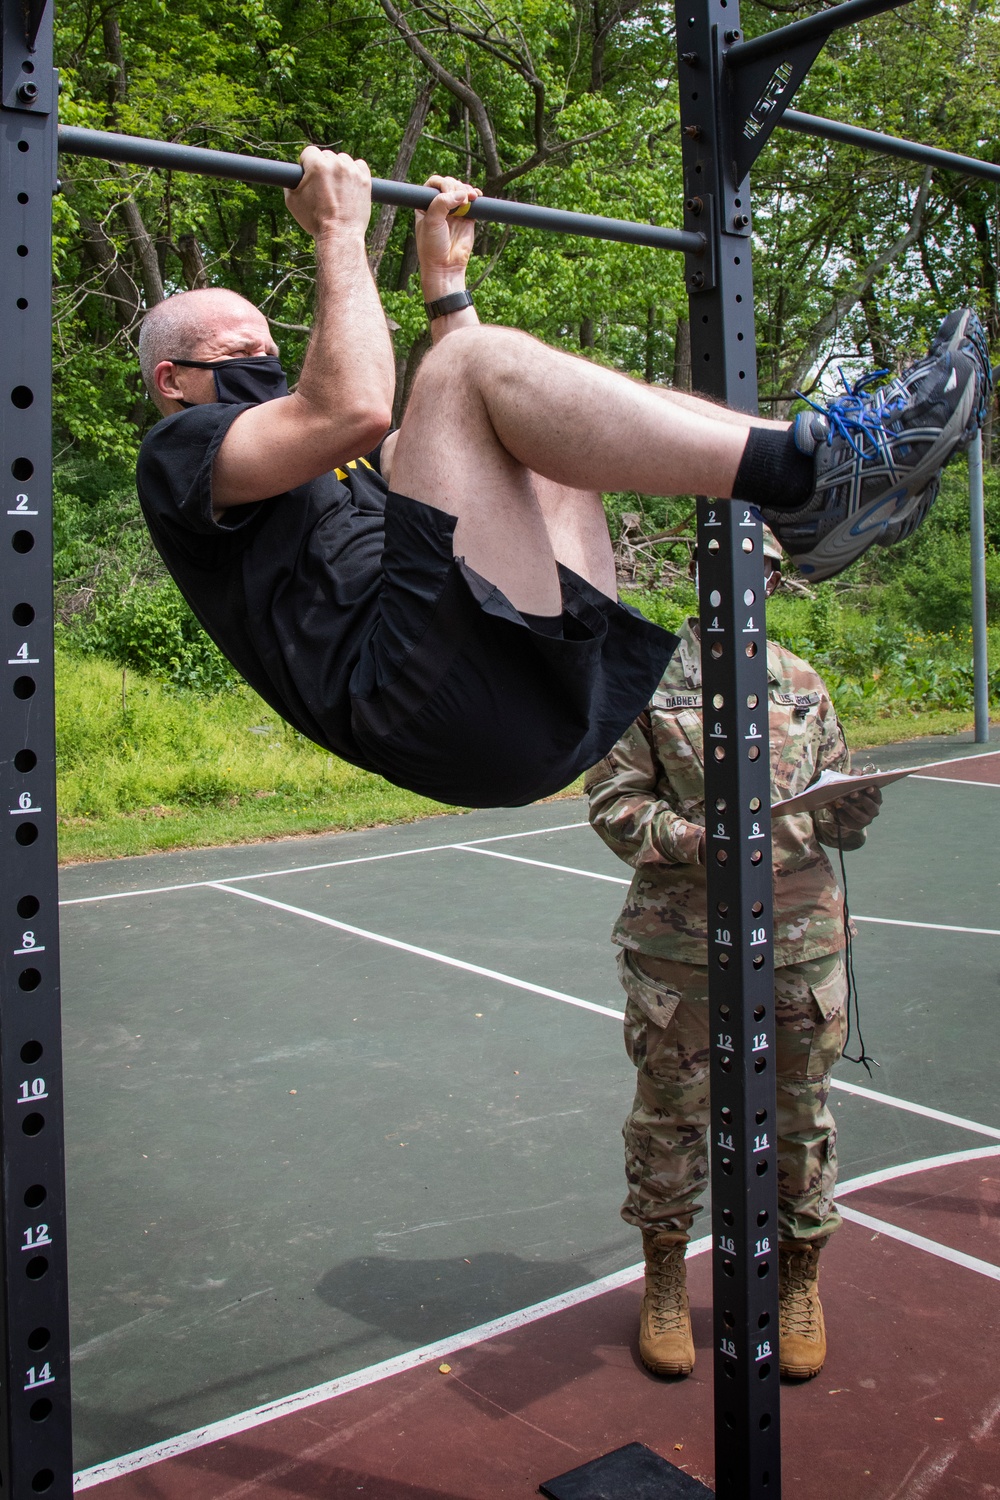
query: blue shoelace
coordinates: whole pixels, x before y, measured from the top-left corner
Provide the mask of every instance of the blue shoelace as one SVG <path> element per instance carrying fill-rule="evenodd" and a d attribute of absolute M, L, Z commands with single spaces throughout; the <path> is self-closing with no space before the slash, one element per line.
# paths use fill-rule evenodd
<path fill-rule="evenodd" d="M 886 369 L 875 371 L 851 385 L 842 368 L 838 371 L 846 393 L 832 400 L 827 406 L 818 404 L 799 391 L 794 391 L 810 408 L 825 418 L 828 424 L 827 445 L 832 445 L 835 436 L 841 437 L 860 460 L 865 461 L 869 456 L 862 445 L 866 438 L 871 445 L 872 456 L 888 455 L 890 434 L 886 430 L 884 416 L 902 410 L 906 403 L 905 392 L 890 385 L 871 396 L 866 389 L 889 373 Z"/>

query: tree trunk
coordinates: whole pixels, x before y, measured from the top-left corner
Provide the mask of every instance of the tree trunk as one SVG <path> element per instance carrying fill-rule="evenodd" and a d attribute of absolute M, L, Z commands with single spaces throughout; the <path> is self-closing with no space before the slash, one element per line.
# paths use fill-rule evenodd
<path fill-rule="evenodd" d="M 151 307 L 164 299 L 164 287 L 155 245 L 144 224 L 135 201 L 130 195 L 118 206 L 139 265 L 140 278 L 146 307 Z"/>
<path fill-rule="evenodd" d="M 672 383 L 675 389 L 689 392 L 692 388 L 691 343 L 690 322 L 685 318 L 678 318 L 675 336 L 673 379 Z"/>
<path fill-rule="evenodd" d="M 207 273 L 201 249 L 196 237 L 192 232 L 180 237 L 177 250 L 186 284 L 189 289 L 199 289 L 207 287 L 208 283 Z"/>
<path fill-rule="evenodd" d="M 430 103 L 436 84 L 434 79 L 429 79 L 418 92 L 403 134 L 391 174 L 391 180 L 403 182 L 407 179 L 414 155 L 425 125 Z M 386 204 L 381 206 L 368 240 L 368 261 L 373 277 L 377 278 L 381 262 L 391 234 L 397 210 L 395 206 Z"/>

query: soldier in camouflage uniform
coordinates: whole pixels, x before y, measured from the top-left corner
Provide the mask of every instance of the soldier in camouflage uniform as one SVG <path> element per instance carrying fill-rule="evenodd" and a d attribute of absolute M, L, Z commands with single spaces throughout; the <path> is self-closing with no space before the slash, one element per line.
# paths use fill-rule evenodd
<path fill-rule="evenodd" d="M 703 725 L 698 621 L 690 618 L 681 632 L 679 646 L 647 710 L 587 777 L 591 824 L 610 848 L 636 871 L 614 931 L 621 982 L 626 992 L 625 1043 L 637 1073 L 637 1093 L 624 1129 L 628 1193 L 621 1216 L 642 1229 L 647 1276 L 640 1328 L 640 1356 L 656 1374 L 688 1375 L 695 1361 L 684 1273 L 684 1253 L 695 1208 L 707 1178 L 706 1134 L 709 1121 L 709 1037 Z M 807 1379 L 821 1370 L 827 1345 L 817 1287 L 819 1250 L 840 1222 L 833 1200 L 836 1179 L 835 1122 L 827 1104 L 831 1069 L 842 1053 L 846 1030 L 843 896 L 821 844 L 859 849 L 882 798 L 874 787 L 816 811 L 773 820 L 774 923 L 782 1374 Z M 809 664 L 772 642 L 767 647 L 772 801 L 799 794 L 824 770 L 849 771 L 851 755 L 825 686 Z M 778 581 L 781 553 L 772 536 L 764 535 L 769 594 Z"/>

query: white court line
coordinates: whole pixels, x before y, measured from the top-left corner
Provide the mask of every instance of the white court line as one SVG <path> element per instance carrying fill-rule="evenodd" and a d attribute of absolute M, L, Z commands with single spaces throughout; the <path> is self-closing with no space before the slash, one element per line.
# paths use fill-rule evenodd
<path fill-rule="evenodd" d="M 510 855 L 491 850 L 477 848 L 471 844 L 449 846 L 455 850 L 471 852 L 588 878 L 627 886 L 631 884 L 630 879 L 533 859 L 529 857 Z M 1000 936 L 1000 929 L 981 928 L 857 915 L 852 912 L 852 919 L 859 922 L 979 935 Z"/>
<path fill-rule="evenodd" d="M 945 783 L 950 785 L 987 787 L 996 790 L 1000 790 L 1000 784 L 968 779 L 964 778 L 943 776 L 928 776 L 912 773 L 909 779 L 918 779 Z"/>
<path fill-rule="evenodd" d="M 643 1275 L 643 1265 L 635 1265 L 560 1295 L 380 1363 L 230 1417 L 78 1472 L 74 1477 L 74 1490 L 83 1490 L 205 1446 L 450 1355 L 635 1282 Z M 847 1181 L 838 1188 L 837 1198 L 859 1189 L 940 1166 L 1000 1155 L 1000 1146 L 969 1150 L 902 1164 Z M 970 1268 L 996 1278 L 1000 1273 L 986 1262 L 975 1262 L 973 1257 L 964 1257 L 958 1264 L 973 1263 Z M 709 1251 L 710 1235 L 689 1244 L 687 1258 Z M 938 1256 L 947 1248 L 927 1239 L 915 1246 Z M 901 1237 L 906 1232 L 872 1219 L 881 1232 Z M 852 1209 L 841 1209 L 845 1216 L 867 1224 L 868 1218 Z"/>
<path fill-rule="evenodd" d="M 557 1000 L 570 1005 L 622 1020 L 622 1012 L 591 1002 L 481 966 L 358 927 L 323 915 L 250 892 L 220 881 L 207 882 L 212 888 L 317 922 L 342 932 L 493 980 L 512 987 Z"/>
<path fill-rule="evenodd" d="M 631 884 L 630 879 L 562 865 L 506 854 L 495 850 L 482 848 L 470 843 L 452 846 L 457 851 L 478 854 L 503 860 L 536 866 L 540 868 L 586 877 L 597 880 L 627 886 Z"/>
<path fill-rule="evenodd" d="M 844 1092 L 872 1100 L 879 1103 L 887 1103 L 898 1109 L 1000 1140 L 1000 1129 L 984 1125 L 972 1120 L 888 1095 L 857 1085 L 834 1079 L 831 1086 Z"/>
<path fill-rule="evenodd" d="M 912 928 L 978 935 L 1000 936 L 1000 929 L 993 929 L 924 922 L 917 922 L 908 920 L 856 915 L 852 913 L 852 919 L 859 922 L 882 925 L 891 925 Z"/>
<path fill-rule="evenodd" d="M 578 1008 L 586 1009 L 619 1021 L 624 1019 L 623 1012 L 503 973 L 355 926 L 317 913 L 253 893 L 240 890 L 237 886 L 220 881 L 208 883 L 214 888 L 326 925 L 336 930 L 491 979 L 508 986 L 555 999 Z M 851 1084 L 832 1079 L 832 1086 L 845 1092 L 857 1094 L 880 1103 L 1000 1140 L 1000 1130 L 926 1106 Z"/>
<path fill-rule="evenodd" d="M 1000 1282 L 1000 1267 L 952 1248 L 941 1243 L 848 1207 L 842 1205 L 839 1210 L 843 1218 L 947 1261 Z"/>
<path fill-rule="evenodd" d="M 376 862 L 410 856 L 470 847 L 475 843 L 488 843 L 537 836 L 589 826 L 584 820 L 569 824 L 538 828 L 503 835 L 487 836 L 480 840 L 457 843 L 452 842 L 393 851 L 382 854 L 354 857 L 304 866 L 234 875 L 220 878 L 236 880 L 257 880 L 319 871 L 351 865 Z M 59 906 L 70 906 L 209 887 L 216 883 L 213 879 L 148 888 L 106 893 L 85 897 L 60 900 Z"/>

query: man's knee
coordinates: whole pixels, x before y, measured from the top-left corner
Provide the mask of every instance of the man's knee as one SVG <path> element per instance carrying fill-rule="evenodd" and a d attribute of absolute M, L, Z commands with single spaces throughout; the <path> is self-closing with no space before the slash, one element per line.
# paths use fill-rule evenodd
<path fill-rule="evenodd" d="M 476 325 L 455 330 L 430 350 L 421 362 L 414 389 L 440 388 L 457 385 L 466 392 L 477 387 L 480 375 L 487 370 L 495 379 L 509 363 L 512 369 L 518 361 L 518 350 L 526 341 L 531 342 L 530 337 L 515 330 L 493 325 Z"/>

